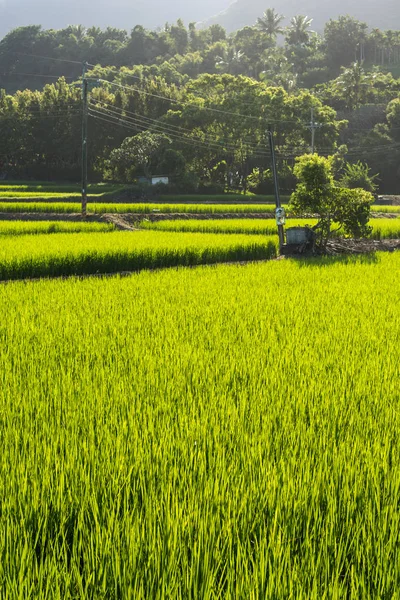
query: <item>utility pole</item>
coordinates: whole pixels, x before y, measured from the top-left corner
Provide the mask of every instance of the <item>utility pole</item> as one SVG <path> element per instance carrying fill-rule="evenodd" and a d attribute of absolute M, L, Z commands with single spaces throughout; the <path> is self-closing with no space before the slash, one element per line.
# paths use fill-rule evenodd
<path fill-rule="evenodd" d="M 272 161 L 273 176 L 274 180 L 274 184 L 276 207 L 276 223 L 277 221 L 279 240 L 280 250 L 284 244 L 284 229 L 283 225 L 285 221 L 285 211 L 281 205 L 279 189 L 279 185 L 277 168 L 276 161 L 274 138 L 273 133 L 271 127 L 268 128 L 267 133 L 269 139 L 269 143 Z"/>
<path fill-rule="evenodd" d="M 311 131 L 311 153 L 314 154 L 315 148 L 315 131 L 316 125 L 314 119 L 314 109 L 312 106 L 311 111 L 311 119 L 310 123 Z"/>
<path fill-rule="evenodd" d="M 311 153 L 314 154 L 315 152 L 315 130 L 321 127 L 321 125 L 315 121 L 314 111 L 314 107 L 311 107 L 311 118 L 309 128 L 311 132 Z"/>
<path fill-rule="evenodd" d="M 88 82 L 86 78 L 87 62 L 83 63 L 82 78 L 82 217 L 87 217 L 87 176 L 88 168 L 87 170 L 88 156 Z"/>

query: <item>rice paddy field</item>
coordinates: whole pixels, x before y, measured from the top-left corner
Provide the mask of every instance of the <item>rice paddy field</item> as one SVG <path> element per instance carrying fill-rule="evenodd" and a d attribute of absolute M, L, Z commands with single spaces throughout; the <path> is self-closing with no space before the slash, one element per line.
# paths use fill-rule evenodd
<path fill-rule="evenodd" d="M 400 410 L 399 252 L 352 258 L 273 261 L 243 266 L 231 265 L 145 272 L 126 278 L 10 282 L 0 286 L 0 374 L 0 589 L 2 598 L 46 599 L 227 599 L 397 599 L 400 587 Z M 68 240 L 79 234 L 20 237 L 21 247 L 36 238 Z M 144 231 L 140 235 L 183 235 Z M 117 233 L 89 234 L 104 239 Z M 215 240 L 218 235 L 190 234 Z"/>
<path fill-rule="evenodd" d="M 123 203 L 89 202 L 87 207 L 88 213 L 102 214 L 107 213 L 114 213 L 127 214 L 131 213 L 142 214 L 150 214 L 155 212 L 168 213 L 211 214 L 231 213 L 232 214 L 273 214 L 275 210 L 275 205 L 261 204 L 259 205 L 253 204 L 180 204 L 140 203 Z M 81 212 L 81 202 L 63 202 L 61 197 L 60 201 L 53 202 L 37 201 L 13 201 L 5 202 L 0 200 L 0 213 L 55 213 L 64 214 Z"/>
<path fill-rule="evenodd" d="M 79 196 L 81 192 L 81 186 L 78 184 L 67 184 L 47 182 L 9 182 L 0 182 L 0 198 L 16 196 L 27 196 L 32 197 L 41 195 L 45 196 L 49 195 L 62 197 L 63 195 L 67 196 L 74 195 Z M 125 186 L 113 184 L 98 183 L 100 184 L 88 184 L 88 193 L 98 196 L 112 193 L 121 190 Z"/>
<path fill-rule="evenodd" d="M 277 233 L 277 229 L 275 219 L 223 219 L 197 220 L 191 219 L 179 220 L 165 220 L 153 222 L 145 221 L 140 221 L 140 228 L 161 231 L 192 232 L 215 233 L 236 233 L 259 234 L 273 235 Z M 400 238 L 400 219 L 379 218 L 369 221 L 373 229 L 371 237 L 375 239 L 396 239 Z M 288 219 L 286 223 L 286 227 L 305 226 L 303 225 L 314 226 L 318 221 L 314 219 Z"/>
<path fill-rule="evenodd" d="M 40 221 L 36 222 L 30 221 L 0 221 L 0 236 L 18 236 L 30 234 L 44 234 L 57 233 L 100 232 L 104 231 L 108 232 L 114 230 L 114 226 L 109 223 L 104 223 L 53 221 Z"/>
<path fill-rule="evenodd" d="M 278 251 L 278 241 L 276 236 L 223 235 L 192 233 L 182 233 L 139 231 L 137 232 L 116 232 L 66 233 L 35 235 L 4 236 L 0 245 L 0 280 L 40 277 L 108 273 L 119 271 L 133 271 L 148 268 L 162 268 L 176 266 L 190 266 L 202 264 L 235 261 L 268 259 L 276 256 Z"/>
<path fill-rule="evenodd" d="M 90 201 L 88 210 L 98 213 L 188 213 L 186 220 L 141 221 L 141 231 L 118 231 L 109 223 L 46 221 L 0 221 L 0 575 L 1 600 L 139 600 L 158 599 L 341 600 L 400 599 L 400 252 L 357 256 L 274 260 L 279 249 L 274 218 L 240 219 L 246 213 L 273 215 L 273 204 L 204 204 L 187 197 L 185 203 L 116 204 Z M 75 190 L 64 185 L 62 192 L 42 183 L 22 190 L 9 183 L 9 190 L 0 190 L 0 212 L 80 213 L 80 203 L 70 202 Z M 400 218 L 371 218 L 374 238 L 400 238 Z M 62 194 L 55 202 L 18 202 L 4 194 Z M 105 199 L 113 190 L 99 184 L 90 190 Z M 287 227 L 315 223 L 309 219 L 288 219 Z M 129 276 L 85 277 L 126 272 L 138 272 Z M 189 217 L 196 212 L 214 218 L 198 220 Z"/>
<path fill-rule="evenodd" d="M 147 214 L 158 213 L 171 214 L 171 213 L 212 215 L 225 214 L 239 215 L 241 214 L 268 215 L 272 216 L 275 211 L 275 204 L 197 204 L 192 203 L 188 204 L 178 203 L 173 204 L 163 203 L 115 203 L 103 201 L 97 202 L 92 199 L 87 206 L 88 213 L 101 214 L 109 213 L 126 214 Z M 46 201 L 43 200 L 43 194 L 37 202 L 34 197 L 29 200 L 21 198 L 10 198 L 6 200 L 0 197 L 0 213 L 44 213 L 65 214 L 81 212 L 81 203 L 70 197 L 68 201 L 65 201 L 65 195 L 54 199 L 54 195 Z M 373 206 L 372 212 L 400 214 L 400 206 L 381 207 Z"/>

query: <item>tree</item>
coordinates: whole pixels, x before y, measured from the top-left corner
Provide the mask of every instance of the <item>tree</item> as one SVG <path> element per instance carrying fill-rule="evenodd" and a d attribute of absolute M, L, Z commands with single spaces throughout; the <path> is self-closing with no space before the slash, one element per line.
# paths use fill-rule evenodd
<path fill-rule="evenodd" d="M 392 136 L 396 141 L 400 141 L 400 98 L 396 98 L 398 99 L 393 100 L 388 104 L 386 112 L 387 120 L 389 124 L 390 128 L 390 132 Z"/>
<path fill-rule="evenodd" d="M 373 80 L 371 75 L 365 72 L 360 62 L 354 62 L 351 67 L 346 68 L 342 68 L 342 75 L 336 80 L 336 84 L 339 94 L 344 98 L 346 108 L 353 110 L 359 106 L 364 102 L 367 95 L 372 86 Z"/>
<path fill-rule="evenodd" d="M 312 20 L 306 16 L 301 15 L 297 15 L 292 18 L 290 22 L 290 26 L 286 29 L 286 40 L 287 44 L 292 45 L 302 45 L 307 44 L 310 38 L 311 33 L 310 28 Z"/>
<path fill-rule="evenodd" d="M 225 73 L 232 75 L 236 75 L 243 74 L 245 70 L 245 66 L 247 62 L 247 58 L 243 52 L 232 47 L 230 47 L 227 51 L 223 57 L 217 57 L 216 65 L 216 69 Z"/>
<path fill-rule="evenodd" d="M 283 33 L 283 29 L 281 26 L 282 21 L 284 20 L 284 16 L 279 14 L 272 8 L 268 8 L 264 13 L 263 17 L 259 17 L 256 24 L 257 28 L 266 33 L 271 40 L 275 40 L 278 35 Z"/>
<path fill-rule="evenodd" d="M 154 169 L 159 163 L 162 156 L 162 150 L 170 144 L 171 140 L 166 136 L 162 134 L 156 134 L 146 131 L 133 137 L 129 137 L 124 140 L 119 148 L 114 149 L 111 153 L 109 161 L 109 165 L 114 176 L 118 180 L 127 182 L 131 181 L 135 176 L 144 175 L 148 178 L 152 176 Z"/>
<path fill-rule="evenodd" d="M 318 233 L 318 243 L 321 248 L 325 248 L 327 243 L 333 232 L 332 226 L 336 227 L 335 231 L 342 229 L 345 234 L 357 237 L 363 237 L 369 234 L 371 230 L 368 224 L 373 197 L 371 193 L 361 189 L 352 190 L 335 185 L 332 169 L 332 159 L 314 155 L 304 155 L 296 159 L 294 173 L 298 180 L 297 187 L 290 200 L 290 210 L 295 214 L 300 215 L 306 213 L 315 214 L 318 218 L 318 223 L 314 228 Z"/>
<path fill-rule="evenodd" d="M 335 20 L 331 20 L 325 25 L 324 35 L 326 47 L 326 56 L 328 64 L 334 73 L 338 73 L 341 66 L 346 67 L 358 60 L 362 61 L 364 56 L 363 48 L 365 43 L 368 28 L 366 24 L 348 16 L 342 16 Z"/>
<path fill-rule="evenodd" d="M 355 163 L 347 163 L 344 167 L 344 171 L 340 180 L 340 184 L 342 187 L 351 189 L 360 188 L 372 193 L 375 193 L 378 187 L 376 180 L 379 175 L 370 175 L 370 170 L 368 165 L 359 161 Z"/>

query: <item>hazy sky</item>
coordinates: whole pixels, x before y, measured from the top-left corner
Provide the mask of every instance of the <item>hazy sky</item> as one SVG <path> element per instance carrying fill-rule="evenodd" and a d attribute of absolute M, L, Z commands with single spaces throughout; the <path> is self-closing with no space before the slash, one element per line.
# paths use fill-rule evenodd
<path fill-rule="evenodd" d="M 96 25 L 104 27 L 109 26 L 124 28 L 129 30 L 138 24 L 153 28 L 161 26 L 167 21 L 172 22 L 181 16 L 186 22 L 202 20 L 211 17 L 228 6 L 233 0 L 0 0 L 0 35 L 4 35 L 10 29 L 20 25 L 39 24 L 46 28 L 57 28 L 64 27 L 70 24 Z"/>

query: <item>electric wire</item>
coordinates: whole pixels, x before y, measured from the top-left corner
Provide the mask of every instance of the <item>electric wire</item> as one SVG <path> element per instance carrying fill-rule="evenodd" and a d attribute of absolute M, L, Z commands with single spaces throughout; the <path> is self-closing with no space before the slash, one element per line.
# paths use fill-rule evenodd
<path fill-rule="evenodd" d="M 165 123 L 160 123 L 162 122 L 128 111 L 123 112 L 129 112 L 129 115 L 136 115 L 134 116 L 125 116 L 119 113 L 118 110 L 124 110 L 120 109 L 114 110 L 110 108 L 97 107 L 99 106 L 92 101 L 89 103 L 91 107 L 99 108 L 109 114 L 120 118 L 124 118 L 127 120 L 138 121 L 138 120 L 147 124 L 148 128 L 154 128 L 159 129 L 170 134 L 183 135 L 189 134 L 193 135 L 194 131 Z M 260 144 L 255 143 L 253 139 L 251 143 L 244 138 L 240 140 L 248 147 L 250 147 L 260 151 Z M 232 141 L 223 140 L 226 143 L 232 144 Z M 206 138 L 211 136 L 204 134 Z"/>
<path fill-rule="evenodd" d="M 183 141 L 188 140 L 196 142 L 205 142 L 220 147 L 222 146 L 229 147 L 237 151 L 241 148 L 233 146 L 232 141 L 221 140 L 221 144 L 213 140 L 201 137 L 199 138 L 190 138 L 174 131 L 171 131 L 166 128 L 158 127 L 155 133 L 162 133 L 179 141 Z M 124 121 L 125 123 L 129 123 L 136 126 L 139 126 L 145 129 L 149 129 L 149 124 L 138 119 L 134 119 L 131 117 L 126 118 L 125 120 L 118 116 L 108 113 L 101 112 L 91 109 L 94 112 L 100 115 L 109 117 L 110 118 Z M 242 145 L 248 150 L 252 150 L 253 153 L 261 156 L 269 156 L 269 153 L 262 151 L 262 149 L 251 147 L 247 144 Z"/>
<path fill-rule="evenodd" d="M 216 142 L 206 141 L 199 139 L 181 137 L 174 134 L 166 133 L 166 135 L 176 141 L 196 147 L 204 147 L 211 148 L 215 150 L 236 152 L 242 149 L 229 144 L 223 143 L 219 144 Z M 98 119 L 114 125 L 118 124 L 128 129 L 142 131 L 148 130 L 147 124 L 138 122 L 137 123 L 131 122 L 108 115 L 104 115 L 104 113 L 90 109 L 89 111 L 89 115 L 96 119 Z M 265 153 L 258 152 L 254 152 L 252 156 L 257 156 L 261 158 L 267 158 L 269 155 Z M 246 147 L 243 148 L 245 151 Z"/>

